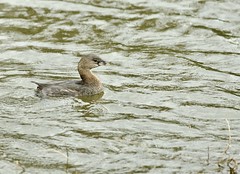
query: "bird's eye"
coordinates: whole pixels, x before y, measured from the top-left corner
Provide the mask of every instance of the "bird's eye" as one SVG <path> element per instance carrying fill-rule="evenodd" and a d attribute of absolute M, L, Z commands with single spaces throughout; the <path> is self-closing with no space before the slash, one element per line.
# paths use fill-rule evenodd
<path fill-rule="evenodd" d="M 94 62 L 98 62 L 98 59 L 93 59 Z"/>

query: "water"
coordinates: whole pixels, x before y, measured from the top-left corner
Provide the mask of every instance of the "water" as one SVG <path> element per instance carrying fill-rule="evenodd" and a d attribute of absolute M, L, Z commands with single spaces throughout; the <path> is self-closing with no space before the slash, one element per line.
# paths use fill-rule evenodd
<path fill-rule="evenodd" d="M 79 1 L 1 0 L 0 5 L 0 46 L 1 50 L 0 59 L 0 173 L 192 173 L 230 173 L 230 170 L 238 172 L 237 166 L 240 162 L 239 144 L 240 88 L 239 13 L 240 3 L 236 0 L 208 1 L 179 1 L 167 0 L 159 2 L 155 0 L 115 1 Z M 107 61 L 109 65 L 93 70 L 105 84 L 105 93 L 101 99 L 57 98 L 48 98 L 42 99 L 35 96 L 34 90 L 36 86 L 31 81 L 44 82 L 79 78 L 76 69 L 79 53 L 95 53 Z"/>

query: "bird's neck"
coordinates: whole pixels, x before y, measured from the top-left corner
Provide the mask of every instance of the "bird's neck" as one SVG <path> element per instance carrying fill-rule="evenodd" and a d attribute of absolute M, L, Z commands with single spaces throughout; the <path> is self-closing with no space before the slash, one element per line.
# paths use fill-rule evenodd
<path fill-rule="evenodd" d="M 84 84 L 93 85 L 101 85 L 101 83 L 97 77 L 88 69 L 84 69 L 80 68 L 81 69 L 78 69 L 80 76 Z"/>

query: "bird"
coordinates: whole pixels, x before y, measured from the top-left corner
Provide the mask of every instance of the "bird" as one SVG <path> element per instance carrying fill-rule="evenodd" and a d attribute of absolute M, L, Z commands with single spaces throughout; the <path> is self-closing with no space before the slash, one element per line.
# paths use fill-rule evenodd
<path fill-rule="evenodd" d="M 32 81 L 32 83 L 34 83 L 38 85 L 36 91 L 37 95 L 40 96 L 44 97 L 48 96 L 51 97 L 72 96 L 78 97 L 85 96 L 90 96 L 98 94 L 103 92 L 103 86 L 101 82 L 91 71 L 91 69 L 101 66 L 106 65 L 106 62 L 98 56 L 94 54 L 85 54 L 83 55 L 82 55 L 77 67 L 80 78 L 79 80 L 69 80 L 57 82 L 43 83 Z"/>

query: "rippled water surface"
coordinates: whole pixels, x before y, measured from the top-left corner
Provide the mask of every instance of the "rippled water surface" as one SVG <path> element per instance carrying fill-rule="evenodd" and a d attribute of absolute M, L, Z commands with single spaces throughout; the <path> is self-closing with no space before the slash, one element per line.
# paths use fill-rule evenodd
<path fill-rule="evenodd" d="M 187 1 L 165 0 L 123 0 L 111 1 L 85 0 L 81 1 L 73 0 L 54 1 L 44 0 L 0 0 L 0 7 L 0 154 L 0 173 L 141 173 L 222 173 L 239 172 L 240 156 L 240 40 L 240 4 L 238 0 Z M 80 53 L 95 53 L 108 62 L 107 66 L 97 68 L 93 70 L 104 83 L 105 93 L 101 99 L 59 98 L 37 98 L 34 91 L 36 87 L 31 81 L 45 82 L 79 78 L 76 68 Z"/>

